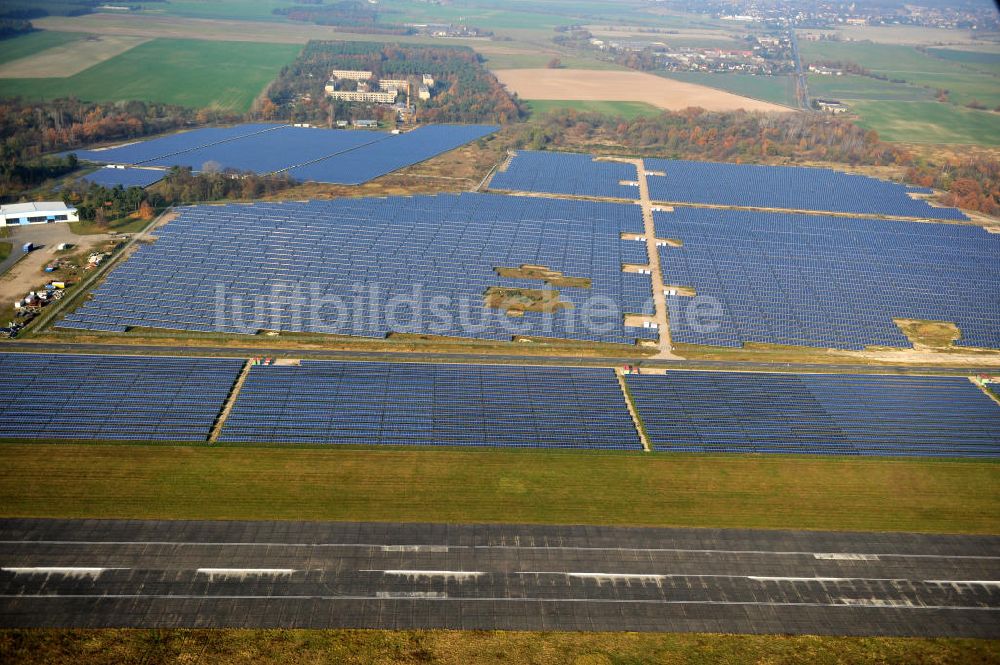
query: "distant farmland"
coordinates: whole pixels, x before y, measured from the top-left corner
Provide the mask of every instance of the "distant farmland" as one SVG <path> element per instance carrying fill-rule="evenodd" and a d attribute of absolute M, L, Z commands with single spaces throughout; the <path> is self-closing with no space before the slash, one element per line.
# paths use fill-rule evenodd
<path fill-rule="evenodd" d="M 246 112 L 255 98 L 276 75 L 282 66 L 294 60 L 300 49 L 299 45 L 157 39 L 147 42 L 67 78 L 38 78 L 0 79 L 0 96 L 9 97 L 19 96 L 28 99 L 48 99 L 71 96 L 90 101 L 141 100 L 177 104 L 196 108 L 209 107 L 235 112 Z"/>
<path fill-rule="evenodd" d="M 699 85 L 673 80 L 636 71 L 605 71 L 558 69 L 515 69 L 495 71 L 497 77 L 512 92 L 516 92 L 522 99 L 537 100 L 617 101 L 642 102 L 667 110 L 679 110 L 690 107 L 699 107 L 713 111 L 747 110 L 789 112 L 790 108 Z"/>

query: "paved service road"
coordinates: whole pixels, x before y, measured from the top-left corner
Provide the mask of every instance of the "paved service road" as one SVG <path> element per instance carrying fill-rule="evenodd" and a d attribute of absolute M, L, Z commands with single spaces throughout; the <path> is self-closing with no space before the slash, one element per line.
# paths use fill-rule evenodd
<path fill-rule="evenodd" d="M 1000 537 L 689 529 L 643 529 L 570 526 L 462 525 L 283 522 L 196 522 L 0 519 L 0 626 L 275 627 L 322 627 L 681 631 L 862 635 L 1000 637 Z"/>

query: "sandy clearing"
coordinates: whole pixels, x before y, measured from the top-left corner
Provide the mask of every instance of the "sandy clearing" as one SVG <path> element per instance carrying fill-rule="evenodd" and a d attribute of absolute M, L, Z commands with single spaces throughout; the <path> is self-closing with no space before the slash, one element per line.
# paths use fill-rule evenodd
<path fill-rule="evenodd" d="M 14 60 L 0 65 L 0 78 L 64 78 L 81 72 L 99 63 L 110 59 L 148 41 L 148 38 L 134 36 L 112 35 L 99 36 L 95 35 L 80 40 L 47 49 L 26 57 Z"/>
<path fill-rule="evenodd" d="M 521 99 L 533 100 L 627 101 L 644 102 L 665 110 L 679 110 L 690 107 L 699 107 L 712 111 L 730 111 L 740 109 L 752 111 L 791 112 L 790 108 L 745 97 L 703 86 L 632 71 L 607 71 L 560 69 L 517 69 L 494 71 L 498 78 L 509 90 L 518 94 Z"/>

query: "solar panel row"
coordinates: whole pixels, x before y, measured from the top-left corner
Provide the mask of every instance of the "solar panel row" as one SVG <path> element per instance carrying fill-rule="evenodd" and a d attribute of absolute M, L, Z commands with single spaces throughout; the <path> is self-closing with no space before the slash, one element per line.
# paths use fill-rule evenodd
<path fill-rule="evenodd" d="M 183 166 L 197 171 L 234 169 L 262 174 L 286 172 L 295 179 L 341 184 L 360 184 L 385 174 L 436 156 L 494 132 L 499 128 L 491 125 L 428 125 L 397 135 L 384 132 L 359 130 L 334 130 L 271 124 L 252 124 L 226 128 L 200 129 L 109 149 L 76 151 L 79 158 L 99 163 L 170 167 Z"/>
<path fill-rule="evenodd" d="M 671 371 L 664 375 L 628 375 L 626 379 L 635 405 L 656 450 L 680 452 L 775 453 L 907 456 L 1000 457 L 1000 407 L 967 379 L 959 377 L 878 376 Z"/>
<path fill-rule="evenodd" d="M 608 161 L 595 161 L 595 155 L 520 150 L 516 153 L 505 170 L 499 171 L 492 178 L 489 188 L 497 190 L 524 191 L 625 199 L 638 199 L 637 172 L 635 165 Z M 637 183 L 633 185 L 622 185 L 623 181 Z"/>
<path fill-rule="evenodd" d="M 663 172 L 665 176 L 649 176 L 650 197 L 656 201 L 713 204 L 735 206 L 899 216 L 948 220 L 966 220 L 966 216 L 957 209 L 932 207 L 926 201 L 911 198 L 909 192 L 927 192 L 865 176 L 850 174 L 823 168 L 785 167 L 672 160 L 645 159 L 647 170 Z"/>
<path fill-rule="evenodd" d="M 301 366 L 260 365 L 252 368 L 219 439 L 228 442 L 258 442 L 399 445 L 440 445 L 641 450 L 641 445 L 612 370 L 603 369 L 367 363 L 303 362 Z"/>
<path fill-rule="evenodd" d="M 0 353 L 0 380 L 6 393 L 0 405 L 0 438 L 34 438 L 205 441 L 244 363 L 235 359 L 211 359 Z"/>
<path fill-rule="evenodd" d="M 146 187 L 160 181 L 167 173 L 161 170 L 138 168 L 116 168 L 106 167 L 89 174 L 82 176 L 82 180 L 108 188 L 113 188 L 119 186 L 126 188 L 133 187 Z"/>
<path fill-rule="evenodd" d="M 671 213 L 654 213 L 658 236 L 682 239 L 684 247 L 659 249 L 665 285 L 693 287 L 698 295 L 716 298 L 721 305 L 721 318 L 692 322 L 683 314 L 687 299 L 670 299 L 672 339 L 679 342 L 738 347 L 743 341 L 855 349 L 871 345 L 907 347 L 911 344 L 892 320 L 896 318 L 954 322 L 961 331 L 960 346 L 1000 348 L 1000 236 L 972 226 L 709 209 L 677 208 Z"/>
<path fill-rule="evenodd" d="M 132 326 L 253 334 L 260 329 L 373 336 L 402 332 L 506 340 L 518 335 L 623 343 L 656 338 L 656 330 L 624 326 L 623 313 L 653 314 L 650 276 L 622 272 L 621 263 L 638 258 L 635 241 L 621 240 L 621 232 L 642 232 L 641 211 L 637 206 L 482 194 L 463 194 L 285 203 L 190 207 L 159 231 L 156 243 L 142 246 L 127 262 L 115 268 L 89 301 L 58 324 L 62 327 L 120 331 Z M 572 277 L 590 277 L 591 288 L 561 288 L 561 299 L 572 307 L 549 314 L 530 312 L 517 319 L 484 305 L 484 294 L 490 286 L 546 289 L 544 281 L 498 277 L 496 267 L 517 267 L 523 264 L 542 265 Z"/>

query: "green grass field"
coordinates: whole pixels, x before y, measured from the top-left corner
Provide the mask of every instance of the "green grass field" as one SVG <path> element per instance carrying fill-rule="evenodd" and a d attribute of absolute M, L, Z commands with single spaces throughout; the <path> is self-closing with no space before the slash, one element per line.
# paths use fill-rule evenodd
<path fill-rule="evenodd" d="M 809 93 L 812 98 L 829 98 L 841 100 L 874 100 L 897 101 L 933 101 L 932 91 L 918 86 L 889 84 L 867 77 L 851 75 L 833 76 L 809 75 L 808 79 Z"/>
<path fill-rule="evenodd" d="M 223 663 L 235 665 L 300 665 L 326 663 L 353 665 L 408 663 L 507 665 L 638 665 L 642 663 L 686 663 L 690 665 L 721 665 L 810 663 L 814 665 L 907 663 L 932 665 L 949 663 L 984 664 L 1000 660 L 1000 642 L 968 639 L 858 638 L 804 636 L 655 633 L 330 630 L 7 630 L 0 630 L 0 658 L 10 663 L 57 665 L 119 665 L 123 663 Z"/>
<path fill-rule="evenodd" d="M 601 70 L 624 70 L 628 69 L 615 63 L 591 58 L 560 55 L 556 56 L 543 53 L 536 54 L 524 53 L 486 53 L 484 57 L 488 68 L 493 70 L 512 69 L 522 69 L 545 68 L 553 57 L 559 57 L 563 68 Z"/>
<path fill-rule="evenodd" d="M 993 67 L 1000 66 L 1000 53 L 992 52 L 975 51 L 940 48 L 928 48 L 926 52 L 935 57 L 962 63 L 972 63 L 980 65 L 988 65 Z"/>
<path fill-rule="evenodd" d="M 36 79 L 0 79 L 0 96 L 20 96 L 30 99 L 49 99 L 58 97 L 75 96 L 88 101 L 114 101 L 134 99 L 177 104 L 196 108 L 211 107 L 238 112 L 246 112 L 255 98 L 276 75 L 282 66 L 294 60 L 301 47 L 296 45 L 157 39 L 139 46 L 68 78 Z"/>
<path fill-rule="evenodd" d="M 607 115 L 620 116 L 630 119 L 641 116 L 652 116 L 662 114 L 662 110 L 652 105 L 641 102 L 600 101 L 558 100 L 525 100 L 532 114 L 538 116 L 554 110 L 571 109 L 583 112 L 593 112 Z"/>
<path fill-rule="evenodd" d="M 36 31 L 26 34 L 11 38 L 0 40 L 0 64 L 8 62 L 32 55 L 52 47 L 74 42 L 86 36 L 80 33 L 41 31 Z"/>
<path fill-rule="evenodd" d="M 272 519 L 487 522 L 984 533 L 1000 533 L 1000 464 L 980 461 L 768 456 L 716 456 L 505 450 L 238 447 L 13 443 L 0 445 L 5 472 L 0 477 L 0 516 L 197 519 Z"/>
<path fill-rule="evenodd" d="M 796 103 L 794 78 L 787 76 L 759 76 L 743 74 L 695 72 L 661 72 L 662 76 L 686 82 L 712 87 L 736 94 L 778 104 L 795 107 Z"/>
<path fill-rule="evenodd" d="M 850 107 L 861 117 L 857 124 L 877 131 L 883 140 L 898 142 L 987 145 L 992 146 L 1000 145 L 1000 114 L 983 111 L 977 111 L 935 102 L 850 101 Z"/>
<path fill-rule="evenodd" d="M 292 0 L 170 0 L 170 2 L 139 2 L 143 13 L 154 14 L 163 14 L 180 17 L 214 19 L 267 20 L 282 20 L 283 18 L 273 14 L 274 9 L 300 6 Z"/>

